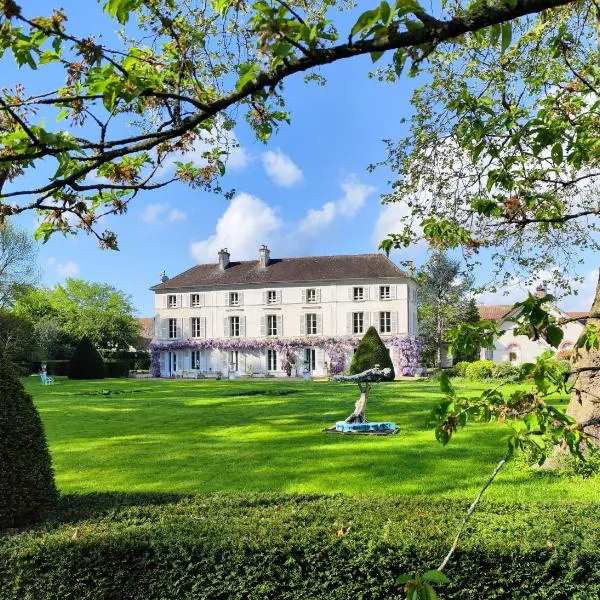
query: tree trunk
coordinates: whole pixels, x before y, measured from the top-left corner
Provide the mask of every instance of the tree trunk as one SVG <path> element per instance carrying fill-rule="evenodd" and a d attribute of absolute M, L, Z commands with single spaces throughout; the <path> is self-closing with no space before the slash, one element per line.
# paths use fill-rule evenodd
<path fill-rule="evenodd" d="M 573 375 L 570 382 L 575 386 L 567 409 L 567 414 L 580 422 L 600 417 L 600 371 L 586 371 Z M 591 367 L 600 367 L 600 350 L 594 349 L 588 351 L 582 348 L 574 350 L 571 366 L 573 370 Z M 597 286 L 595 298 L 589 314 L 600 314 L 600 280 Z M 586 429 L 586 431 L 597 438 L 596 443 L 600 446 L 600 426 L 594 426 Z M 588 319 L 586 323 L 596 325 L 600 330 L 600 319 Z"/>
<path fill-rule="evenodd" d="M 354 410 L 352 414 L 346 418 L 345 423 L 361 423 L 366 422 L 366 405 L 368 397 L 369 389 L 369 385 L 364 383 L 364 389 L 359 383 L 359 388 L 361 392 L 360 398 L 356 401 Z"/>

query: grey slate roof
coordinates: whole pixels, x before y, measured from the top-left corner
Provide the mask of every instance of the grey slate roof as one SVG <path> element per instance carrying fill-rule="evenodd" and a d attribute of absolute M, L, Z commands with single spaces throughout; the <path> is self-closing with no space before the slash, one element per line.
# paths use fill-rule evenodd
<path fill-rule="evenodd" d="M 303 282 L 311 282 L 354 279 L 410 277 L 383 254 L 363 254 L 361 255 L 346 255 L 271 259 L 266 268 L 260 268 L 258 261 L 230 262 L 225 270 L 220 270 L 218 263 L 197 265 L 165 282 L 154 285 L 149 289 L 156 291 L 195 287 Z"/>

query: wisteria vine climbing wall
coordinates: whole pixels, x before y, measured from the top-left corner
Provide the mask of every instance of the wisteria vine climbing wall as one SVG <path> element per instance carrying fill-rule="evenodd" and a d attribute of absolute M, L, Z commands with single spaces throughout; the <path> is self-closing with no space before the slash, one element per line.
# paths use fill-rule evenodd
<path fill-rule="evenodd" d="M 229 338 L 219 339 L 177 340 L 170 342 L 149 344 L 152 353 L 151 366 L 152 376 L 160 377 L 160 353 L 166 351 L 191 350 L 256 351 L 272 349 L 277 351 L 279 357 L 282 370 L 288 372 L 292 365 L 297 351 L 306 348 L 320 348 L 324 350 L 326 360 L 329 366 L 329 371 L 333 374 L 342 373 L 347 367 L 347 358 L 350 351 L 357 346 L 360 340 L 353 337 L 316 337 L 312 338 L 279 338 L 267 339 Z M 420 354 L 422 347 L 421 342 L 414 336 L 396 337 L 384 340 L 385 344 L 399 349 L 400 373 L 404 375 L 414 375 L 419 365 Z"/>

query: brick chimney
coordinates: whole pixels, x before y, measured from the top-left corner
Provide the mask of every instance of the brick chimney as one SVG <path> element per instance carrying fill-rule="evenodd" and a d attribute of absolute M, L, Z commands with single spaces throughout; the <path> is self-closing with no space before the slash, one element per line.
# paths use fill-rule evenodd
<path fill-rule="evenodd" d="M 259 265 L 261 268 L 265 268 L 269 265 L 270 259 L 270 252 L 267 246 L 264 243 L 259 249 Z"/>
<path fill-rule="evenodd" d="M 539 284 L 535 290 L 534 295 L 539 298 L 542 298 L 547 295 L 547 289 L 545 285 L 541 284 L 540 286 Z"/>
<path fill-rule="evenodd" d="M 228 267 L 230 260 L 230 255 L 226 248 L 224 248 L 219 251 L 218 256 L 219 266 L 220 270 L 224 270 Z"/>

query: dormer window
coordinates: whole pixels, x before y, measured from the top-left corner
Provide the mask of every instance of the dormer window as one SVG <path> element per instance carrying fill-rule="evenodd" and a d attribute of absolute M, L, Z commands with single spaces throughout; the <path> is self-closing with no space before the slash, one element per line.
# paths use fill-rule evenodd
<path fill-rule="evenodd" d="M 191 306 L 194 307 L 198 307 L 202 306 L 200 294 L 195 293 L 197 294 L 191 294 Z"/>
<path fill-rule="evenodd" d="M 275 290 L 268 290 L 267 295 L 267 303 L 270 304 L 276 304 L 278 299 L 277 298 L 277 291 Z"/>
<path fill-rule="evenodd" d="M 363 301 L 365 297 L 364 291 L 364 287 L 354 287 L 353 290 L 353 300 L 356 301 Z"/>
<path fill-rule="evenodd" d="M 239 292 L 230 292 L 229 295 L 229 305 L 232 306 L 239 306 Z"/>
<path fill-rule="evenodd" d="M 316 303 L 317 301 L 317 292 L 315 288 L 311 288 L 306 290 L 306 299 L 307 303 Z"/>
<path fill-rule="evenodd" d="M 177 296 L 174 294 L 167 296 L 167 304 L 168 308 L 176 308 L 177 306 Z"/>

